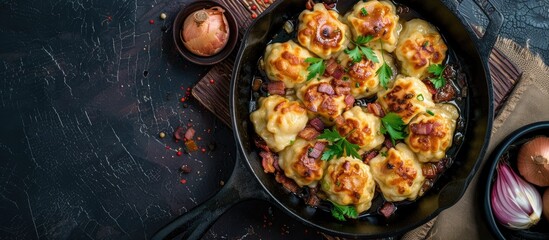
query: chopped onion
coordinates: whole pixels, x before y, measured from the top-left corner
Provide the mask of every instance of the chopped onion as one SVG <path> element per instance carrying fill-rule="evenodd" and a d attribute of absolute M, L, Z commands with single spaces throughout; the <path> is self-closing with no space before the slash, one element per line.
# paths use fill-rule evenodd
<path fill-rule="evenodd" d="M 499 163 L 497 167 L 497 177 L 491 192 L 491 202 L 494 215 L 500 224 L 511 229 L 526 229 L 536 224 L 540 219 L 542 208 L 542 200 L 540 195 L 532 185 L 520 178 L 510 167 L 507 163 Z"/>

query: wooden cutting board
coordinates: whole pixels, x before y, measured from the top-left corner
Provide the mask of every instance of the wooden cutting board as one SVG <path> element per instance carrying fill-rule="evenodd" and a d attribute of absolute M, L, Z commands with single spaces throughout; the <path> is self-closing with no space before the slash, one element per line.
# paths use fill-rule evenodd
<path fill-rule="evenodd" d="M 237 46 L 231 56 L 220 63 L 215 65 L 192 89 L 192 95 L 203 105 L 228 126 L 231 128 L 229 108 L 229 88 L 232 69 L 239 46 Z M 493 84 L 495 109 L 497 113 L 509 94 L 517 83 L 522 73 L 511 61 L 496 48 L 494 48 L 489 58 L 489 66 Z M 252 14 L 258 15 L 277 0 L 224 0 L 223 2 L 228 7 L 228 11 L 234 13 L 239 24 L 240 38 L 253 21 Z"/>

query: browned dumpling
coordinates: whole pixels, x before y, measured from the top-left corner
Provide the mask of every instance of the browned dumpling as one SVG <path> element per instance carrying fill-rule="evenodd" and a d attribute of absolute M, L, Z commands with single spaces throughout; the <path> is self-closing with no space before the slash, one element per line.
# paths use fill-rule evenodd
<path fill-rule="evenodd" d="M 437 106 L 433 108 L 429 108 L 429 113 L 420 113 L 408 124 L 409 134 L 405 139 L 405 141 L 413 152 L 415 152 L 420 162 L 436 162 L 445 157 L 446 150 L 452 145 L 452 141 L 456 125 L 456 121 L 459 116 L 457 109 L 453 105 L 447 104 L 437 104 Z"/>
<path fill-rule="evenodd" d="M 339 14 L 332 10 L 327 10 L 322 2 L 314 5 L 313 11 L 305 10 L 299 15 L 299 25 L 297 35 L 298 42 L 305 47 L 323 59 L 327 59 L 338 54 L 346 48 L 349 42 L 349 36 L 350 34 L 347 26 L 338 20 Z"/>
<path fill-rule="evenodd" d="M 375 193 L 375 183 L 369 166 L 365 164 L 360 160 L 350 157 L 342 157 L 342 158 L 330 160 L 321 183 L 321 188 L 326 194 L 327 192 L 328 199 L 340 205 L 354 205 L 358 213 L 369 209 Z"/>
<path fill-rule="evenodd" d="M 412 19 L 404 24 L 395 52 L 396 57 L 401 63 L 401 73 L 411 76 L 421 78 L 425 77 L 428 73 L 427 69 L 430 64 L 441 64 L 446 57 L 447 47 L 437 29 L 429 23 L 420 19 Z"/>
<path fill-rule="evenodd" d="M 408 124 L 417 114 L 425 112 L 429 107 L 433 107 L 432 95 L 429 91 L 424 83 L 415 77 L 406 77 L 398 75 L 392 87 L 378 93 L 378 100 L 377 100 L 387 113 L 389 112 L 393 112 L 400 116 L 404 122 L 404 124 Z"/>
<path fill-rule="evenodd" d="M 352 98 L 349 87 L 347 82 L 340 80 L 336 80 L 332 78 L 322 78 L 318 80 L 312 80 L 308 82 L 299 89 L 296 92 L 298 99 L 301 100 L 306 109 L 321 116 L 326 123 L 333 122 L 336 117 L 341 115 L 344 110 L 352 107 L 346 103 L 346 98 Z"/>
<path fill-rule="evenodd" d="M 356 42 L 359 36 L 372 36 L 373 38 L 367 45 L 376 49 L 383 49 L 389 52 L 393 52 L 397 44 L 399 31 L 401 27 L 399 23 L 399 17 L 396 13 L 396 8 L 390 1 L 374 1 L 365 2 L 361 1 L 354 5 L 353 10 L 345 15 L 345 18 L 348 23 L 353 34 L 353 38 Z"/>
<path fill-rule="evenodd" d="M 383 134 L 380 132 L 381 122 L 380 118 L 371 113 L 364 112 L 359 106 L 355 106 L 342 114 L 343 120 L 336 123 L 336 130 L 350 142 L 356 144 L 360 147 L 360 152 L 368 151 L 378 147 L 383 143 L 385 138 Z"/>
<path fill-rule="evenodd" d="M 295 140 L 297 135 L 306 125 L 308 121 L 307 111 L 296 101 L 291 101 L 278 95 L 271 95 L 267 97 L 259 100 L 260 108 L 250 114 L 251 121 L 257 134 L 264 139 L 270 149 L 275 152 L 281 151 L 293 141 Z"/>
<path fill-rule="evenodd" d="M 304 62 L 306 58 L 315 57 L 310 52 L 293 41 L 290 40 L 286 42 L 269 44 L 266 48 L 264 59 L 264 66 L 265 72 L 268 78 L 273 81 L 280 81 L 284 82 L 286 88 L 292 88 L 296 85 L 302 83 L 307 80 L 309 63 Z"/>
<path fill-rule="evenodd" d="M 420 163 L 416 158 L 415 154 L 403 143 L 399 143 L 393 148 L 387 149 L 383 148 L 380 154 L 370 160 L 369 164 L 371 168 L 372 174 L 382 193 L 385 199 L 392 202 L 406 200 L 415 200 L 418 196 L 425 179 L 422 172 L 422 168 Z"/>
<path fill-rule="evenodd" d="M 279 153 L 279 166 L 283 169 L 286 176 L 294 180 L 298 185 L 302 187 L 304 186 L 315 187 L 320 179 L 323 177 L 326 161 L 321 160 L 320 157 L 313 158 L 308 155 L 315 146 L 316 140 L 312 141 L 308 141 L 300 138 L 297 138 L 294 142 Z"/>

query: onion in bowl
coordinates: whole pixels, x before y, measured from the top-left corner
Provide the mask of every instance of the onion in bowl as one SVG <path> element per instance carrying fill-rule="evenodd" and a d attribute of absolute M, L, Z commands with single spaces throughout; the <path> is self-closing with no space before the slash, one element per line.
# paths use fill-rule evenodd
<path fill-rule="evenodd" d="M 190 14 L 185 20 L 183 24 L 183 28 L 181 32 L 181 38 L 186 48 L 193 53 L 200 56 L 212 56 L 220 52 L 226 45 L 228 41 L 230 32 L 229 29 L 229 25 L 224 14 L 225 10 L 220 7 L 216 6 L 211 8 L 199 10 Z"/>

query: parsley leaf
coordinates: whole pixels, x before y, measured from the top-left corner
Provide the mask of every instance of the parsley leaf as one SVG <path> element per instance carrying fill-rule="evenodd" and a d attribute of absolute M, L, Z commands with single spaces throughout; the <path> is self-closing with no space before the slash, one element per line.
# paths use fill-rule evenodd
<path fill-rule="evenodd" d="M 367 10 L 363 7 L 362 9 L 361 7 L 361 15 L 363 16 L 367 16 L 368 14 Z"/>
<path fill-rule="evenodd" d="M 446 80 L 443 75 L 444 69 L 445 71 L 446 66 L 442 66 L 441 64 L 430 64 L 428 68 L 428 72 L 435 75 L 435 77 L 429 79 L 433 84 L 436 89 L 438 89 L 446 85 Z"/>
<path fill-rule="evenodd" d="M 406 136 L 406 132 L 404 131 L 405 127 L 404 123 L 401 117 L 395 113 L 391 112 L 390 112 L 381 119 L 382 124 L 381 129 L 380 128 L 382 134 L 386 134 L 388 133 L 390 137 L 393 144 L 394 146 L 395 144 L 395 140 L 404 139 Z"/>
<path fill-rule="evenodd" d="M 348 49 L 345 50 L 345 53 L 349 55 L 349 56 L 355 63 L 361 61 L 363 56 L 375 63 L 379 63 L 379 60 L 376 55 L 370 47 L 363 46 L 359 46 L 370 42 L 373 38 L 373 36 L 369 35 L 365 36 L 359 36 L 354 44 L 355 43 L 356 47 L 352 50 Z"/>
<path fill-rule="evenodd" d="M 393 74 L 392 70 L 386 62 L 384 62 L 382 66 L 376 71 L 376 75 L 380 76 L 379 77 L 380 83 L 382 87 L 387 88 L 389 81 Z"/>
<path fill-rule="evenodd" d="M 305 62 L 310 63 L 309 67 L 306 69 L 310 72 L 309 73 L 307 77 L 307 81 L 311 80 L 313 78 L 318 75 L 321 76 L 324 74 L 325 68 L 324 60 L 319 58 L 314 58 L 310 57 L 305 59 Z"/>
<path fill-rule="evenodd" d="M 337 130 L 325 129 L 322 134 L 321 134 L 316 138 L 320 139 L 324 139 L 332 143 L 326 147 L 328 148 L 322 154 L 321 160 L 330 160 L 334 158 L 334 157 L 339 158 L 344 155 L 353 157 L 358 159 L 362 159 L 358 153 L 359 146 L 351 143 L 342 136 L 341 136 Z"/>
<path fill-rule="evenodd" d="M 351 218 L 356 218 L 358 217 L 358 213 L 355 207 L 353 206 L 348 206 L 340 205 L 334 202 L 329 201 L 333 204 L 332 210 L 331 208 L 331 213 L 333 217 L 341 221 L 346 221 L 346 217 Z"/>

